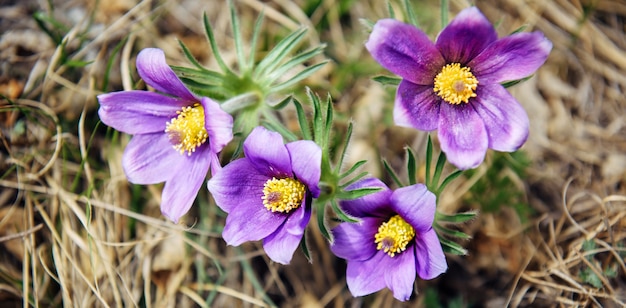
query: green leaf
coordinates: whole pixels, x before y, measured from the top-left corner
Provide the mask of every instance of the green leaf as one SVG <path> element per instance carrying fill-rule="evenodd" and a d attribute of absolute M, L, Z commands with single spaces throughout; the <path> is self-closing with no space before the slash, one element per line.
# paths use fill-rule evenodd
<path fill-rule="evenodd" d="M 304 79 L 308 77 L 314 73 L 329 61 L 324 61 L 311 66 L 310 66 L 303 70 L 299 72 L 294 76 L 285 82 L 281 84 L 272 87 L 271 90 L 273 92 L 279 92 L 284 90 L 294 85 Z"/>
<path fill-rule="evenodd" d="M 341 154 L 339 158 L 339 162 L 336 166 L 335 174 L 339 173 L 343 165 L 343 164 L 351 138 L 353 130 L 353 123 L 351 120 L 348 124 L 348 126 L 347 131 L 345 135 L 345 140 Z M 342 173 L 339 177 L 341 179 L 345 177 L 351 173 L 359 167 L 357 166 L 358 167 L 353 166 L 346 174 L 346 172 Z M 363 164 L 364 163 L 358 162 L 355 165 L 359 164 L 359 166 Z"/>
<path fill-rule="evenodd" d="M 436 195 L 439 196 L 448 184 L 453 180 L 462 174 L 464 172 L 461 170 L 457 170 L 447 176 L 438 188 L 437 187 Z"/>
<path fill-rule="evenodd" d="M 203 71 L 206 70 L 197 60 L 192 54 L 188 47 L 180 40 L 178 40 L 179 45 L 183 51 L 183 52 L 185 56 L 191 63 L 193 65 L 198 68 L 198 69 Z"/>
<path fill-rule="evenodd" d="M 337 216 L 341 221 L 352 223 L 357 223 L 361 220 L 357 218 L 347 214 L 339 207 L 337 202 L 336 199 L 332 199 L 331 202 L 331 207 Z"/>
<path fill-rule="evenodd" d="M 523 25 L 511 32 L 509 35 L 511 35 L 522 32 L 529 26 L 526 24 L 524 25 Z"/>
<path fill-rule="evenodd" d="M 416 156 L 412 149 L 410 147 L 406 147 L 405 149 L 407 154 L 407 169 L 409 180 L 409 185 L 413 185 L 416 184 L 417 180 L 417 163 Z"/>
<path fill-rule="evenodd" d="M 342 191 L 336 194 L 337 198 L 344 200 L 352 200 L 371 194 L 381 190 L 381 188 L 377 187 L 363 187 L 365 188 L 354 189 L 356 190 Z"/>
<path fill-rule="evenodd" d="M 431 182 L 430 178 L 431 176 L 431 172 L 432 152 L 433 150 L 432 139 L 429 133 L 428 135 L 427 142 L 426 154 L 425 169 L 425 183 L 428 189 L 432 191 L 436 191 L 434 189 L 435 183 Z"/>
<path fill-rule="evenodd" d="M 206 35 L 208 39 L 216 61 L 220 68 L 224 73 L 228 73 L 233 74 L 224 61 L 219 51 L 216 40 L 207 16 L 206 11 L 203 15 L 203 21 Z"/>
<path fill-rule="evenodd" d="M 232 0 L 228 0 L 230 10 L 231 24 L 234 39 L 235 43 L 235 49 L 239 65 L 241 72 L 245 72 L 248 70 L 247 63 L 245 59 L 241 32 L 239 24 L 239 20 L 236 12 L 234 4 Z"/>
<path fill-rule="evenodd" d="M 276 110 L 279 110 L 285 107 L 292 101 L 293 97 L 292 95 L 289 95 L 280 101 L 276 103 L 269 103 L 268 101 L 268 105 L 272 108 Z"/>
<path fill-rule="evenodd" d="M 309 263 L 312 263 L 312 260 L 309 248 L 308 247 L 306 239 L 307 237 L 307 233 L 305 228 L 303 236 L 300 242 L 300 246 L 301 250 Z"/>
<path fill-rule="evenodd" d="M 283 58 L 292 50 L 297 46 L 304 36 L 307 31 L 307 28 L 300 28 L 290 34 L 279 42 L 266 56 L 257 66 L 254 70 L 253 75 L 255 79 L 262 79 L 264 75 L 271 71 L 282 62 Z"/>
<path fill-rule="evenodd" d="M 326 46 L 325 44 L 298 54 L 283 64 L 274 71 L 267 75 L 263 80 L 268 86 L 278 79 L 282 77 L 287 73 L 293 68 L 298 65 L 302 64 L 308 60 L 319 54 L 321 54 Z"/>
<path fill-rule="evenodd" d="M 262 25 L 264 18 L 264 13 L 265 7 L 263 7 L 256 21 L 253 29 L 253 33 L 250 48 L 248 67 L 253 67 L 255 63 L 255 53 L 257 48 L 257 44 L 260 32 L 261 32 Z"/>
<path fill-rule="evenodd" d="M 313 140 L 311 133 L 310 127 L 304 110 L 300 102 L 294 98 L 293 100 L 292 100 L 296 109 L 299 124 L 301 131 L 303 135 L 303 139 L 308 140 Z"/>
<path fill-rule="evenodd" d="M 361 160 L 356 163 L 348 170 L 340 174 L 339 178 L 342 179 L 348 176 L 358 169 L 360 167 L 366 163 L 367 163 L 367 160 Z"/>
<path fill-rule="evenodd" d="M 437 211 L 435 217 L 435 221 L 441 221 L 449 223 L 456 223 L 454 224 L 463 223 L 472 220 L 478 215 L 478 211 L 470 211 L 461 213 L 457 213 L 452 215 L 444 214 Z"/>
<path fill-rule="evenodd" d="M 383 159 L 382 162 L 385 169 L 396 185 L 396 186 L 401 187 L 405 186 L 400 180 L 397 174 L 385 159 Z"/>
<path fill-rule="evenodd" d="M 317 202 L 317 199 L 315 203 L 316 212 L 316 216 L 319 229 L 323 236 L 332 244 L 334 240 L 332 235 L 329 231 L 326 225 L 325 216 L 325 208 L 324 203 Z"/>
<path fill-rule="evenodd" d="M 461 239 L 465 240 L 473 238 L 471 236 L 461 231 L 455 230 L 454 230 L 440 226 L 441 225 L 436 225 L 435 227 L 438 232 L 438 233 L 447 235 L 447 236 Z"/>
<path fill-rule="evenodd" d="M 417 27 L 419 27 L 416 15 L 413 9 L 408 0 L 404 0 L 405 11 L 406 11 L 408 22 L 413 25 Z"/>
<path fill-rule="evenodd" d="M 362 178 L 368 175 L 368 173 L 364 171 L 348 181 L 340 185 L 340 189 L 344 189 L 354 183 L 358 181 Z"/>
<path fill-rule="evenodd" d="M 518 84 L 522 82 L 524 82 L 528 80 L 534 76 L 535 75 L 531 75 L 526 77 L 525 77 L 521 79 L 510 81 L 504 82 L 500 84 L 505 88 L 508 88 Z"/>
<path fill-rule="evenodd" d="M 440 243 L 441 241 L 442 247 L 444 252 L 456 255 L 467 255 L 468 251 L 465 249 L 460 245 L 452 241 L 439 237 Z"/>
<path fill-rule="evenodd" d="M 372 78 L 374 81 L 378 82 L 383 85 L 387 85 L 398 86 L 402 79 L 397 77 L 384 76 L 382 75 L 380 76 L 376 76 Z"/>

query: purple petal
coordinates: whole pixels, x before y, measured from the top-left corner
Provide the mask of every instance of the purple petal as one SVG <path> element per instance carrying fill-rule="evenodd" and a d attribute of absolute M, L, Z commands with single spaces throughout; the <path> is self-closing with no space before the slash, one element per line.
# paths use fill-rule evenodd
<path fill-rule="evenodd" d="M 376 178 L 366 178 L 347 187 L 346 190 L 355 190 L 361 188 L 382 188 L 378 191 L 353 200 L 344 200 L 340 201 L 341 208 L 348 214 L 355 217 L 380 217 L 389 218 L 390 208 L 390 197 L 392 192 L 386 185 Z"/>
<path fill-rule="evenodd" d="M 283 142 L 282 136 L 278 133 L 267 130 L 263 127 L 259 126 L 254 129 L 249 135 L 244 142 L 244 153 L 249 160 L 260 173 L 272 177 L 293 177 L 289 153 Z"/>
<path fill-rule="evenodd" d="M 408 249 L 402 253 L 396 255 L 392 258 L 383 259 L 383 264 L 379 265 L 387 269 L 384 273 L 385 282 L 388 288 L 391 289 L 395 298 L 401 301 L 409 300 L 412 293 L 416 275 L 416 259 L 412 249 Z"/>
<path fill-rule="evenodd" d="M 412 25 L 403 23 L 393 19 L 382 19 L 375 24 L 373 29 L 365 46 L 368 50 L 374 59 L 391 72 L 404 78 L 414 83 L 425 85 L 432 84 L 435 76 L 443 66 L 445 62 L 439 51 L 424 32 Z"/>
<path fill-rule="evenodd" d="M 416 241 L 415 251 L 417 272 L 420 278 L 427 280 L 435 278 L 447 270 L 447 264 L 443 250 L 435 231 L 432 229 L 424 233 L 418 234 Z"/>
<path fill-rule="evenodd" d="M 145 48 L 138 54 L 136 63 L 138 72 L 140 76 L 145 82 L 147 84 L 159 91 L 174 96 L 179 97 L 188 101 L 198 101 L 195 95 L 191 93 L 174 72 L 167 64 L 164 52 L 160 49 L 154 48 Z"/>
<path fill-rule="evenodd" d="M 447 62 L 448 63 L 458 63 L 465 65 L 485 49 L 488 45 L 497 40 L 497 33 L 492 25 L 482 13 L 475 7 L 471 7 L 461 11 L 442 31 L 437 38 L 436 45 Z"/>
<path fill-rule="evenodd" d="M 232 140 L 233 136 L 232 130 L 233 126 L 233 119 L 231 115 L 221 109 L 220 105 L 214 101 L 205 97 L 201 97 L 201 103 L 204 110 L 205 120 L 205 128 L 209 136 L 210 146 L 213 152 L 218 153 Z"/>
<path fill-rule="evenodd" d="M 348 260 L 363 261 L 371 258 L 377 251 L 375 240 L 375 235 L 378 231 L 379 226 L 384 222 L 382 219 L 372 218 L 362 218 L 360 222 L 356 223 L 341 223 L 331 230 L 335 239 L 330 248 L 332 252 L 339 257 Z"/>
<path fill-rule="evenodd" d="M 468 64 L 481 84 L 499 83 L 524 78 L 534 73 L 546 60 L 552 48 L 552 43 L 540 32 L 533 32 L 531 33 L 517 33 L 499 40 L 489 46 Z"/>
<path fill-rule="evenodd" d="M 178 165 L 176 169 L 170 169 L 173 173 L 172 177 L 168 179 L 164 186 L 162 195 L 161 210 L 162 214 L 175 223 L 190 209 L 207 174 L 211 161 L 210 149 L 205 146 L 188 156 L 181 154 L 183 163 Z"/>
<path fill-rule="evenodd" d="M 254 241 L 262 239 L 273 233 L 286 220 L 286 215 L 273 213 L 265 208 L 262 202 L 263 186 L 268 179 L 265 175 L 260 174 L 247 158 L 243 158 L 231 162 L 209 180 L 207 186 L 217 205 L 223 210 L 229 214 L 222 235 L 225 241 L 230 245 L 237 246 L 246 241 Z"/>
<path fill-rule="evenodd" d="M 439 128 L 438 135 L 442 150 L 447 156 L 448 161 L 460 169 L 463 170 L 477 167 L 484 159 L 488 145 L 488 138 L 485 126 L 480 117 L 473 108 L 471 100 L 469 104 L 453 105 L 446 103 L 441 103 Z"/>
<path fill-rule="evenodd" d="M 310 219 L 311 213 L 311 207 L 303 205 L 295 211 L 289 215 L 284 224 L 270 235 L 264 239 L 263 246 L 266 253 L 273 261 L 283 264 L 289 264 L 296 249 L 297 249 L 304 234 L 304 231 Z"/>
<path fill-rule="evenodd" d="M 529 131 L 529 119 L 523 107 L 499 84 L 491 84 L 482 86 L 478 89 L 477 96 L 473 103 L 478 114 L 482 119 L 487 130 L 489 141 L 489 148 L 499 151 L 511 152 L 520 148 L 527 139 Z"/>
<path fill-rule="evenodd" d="M 172 177 L 174 171 L 178 170 L 184 159 L 182 155 L 173 148 L 165 133 L 155 133 L 153 134 L 141 134 L 133 136 L 126 148 L 123 155 L 122 161 L 122 165 L 129 182 L 136 184 L 153 184 L 163 182 Z"/>
<path fill-rule="evenodd" d="M 388 269 L 380 265 L 385 264 L 385 259 L 391 259 L 385 252 L 377 252 L 371 259 L 364 261 L 348 261 L 347 265 L 346 278 L 348 287 L 353 296 L 364 296 L 376 292 L 385 288 L 386 286 L 384 275 Z"/>
<path fill-rule="evenodd" d="M 319 183 L 321 174 L 321 162 L 322 154 L 321 149 L 317 144 L 312 141 L 306 140 L 291 142 L 285 145 L 289 153 L 293 172 L 297 178 L 305 184 L 310 192 L 313 198 L 317 198 L 320 193 Z"/>
<path fill-rule="evenodd" d="M 433 89 L 433 85 L 419 85 L 403 80 L 398 87 L 395 101 L 394 112 L 394 121 L 396 125 L 415 128 L 419 130 L 430 131 L 437 129 L 439 118 L 439 109 L 440 101 Z"/>
<path fill-rule="evenodd" d="M 141 134 L 159 132 L 164 132 L 167 122 L 178 115 L 175 113 L 188 104 L 183 101 L 156 93 L 145 91 L 123 91 L 99 95 L 98 99 L 100 106 L 98 113 L 100 118 L 105 124 L 125 133 L 132 134 Z"/>
<path fill-rule="evenodd" d="M 432 228 L 432 224 L 435 216 L 436 204 L 436 196 L 426 188 L 426 186 L 422 184 L 417 184 L 409 186 L 396 189 L 391 196 L 391 203 L 394 210 L 407 222 L 415 229 L 417 233 L 426 231 Z"/>
<path fill-rule="evenodd" d="M 254 203 L 265 209 L 262 203 L 263 189 L 265 182 L 270 178 L 259 173 L 249 161 L 246 157 L 231 162 L 209 180 L 207 184 L 208 189 L 219 207 L 223 210 L 228 213 L 239 209 L 246 204 Z"/>

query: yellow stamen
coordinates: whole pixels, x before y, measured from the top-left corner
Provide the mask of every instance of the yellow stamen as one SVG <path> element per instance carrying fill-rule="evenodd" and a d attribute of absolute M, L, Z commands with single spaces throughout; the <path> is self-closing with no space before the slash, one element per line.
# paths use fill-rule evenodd
<path fill-rule="evenodd" d="M 204 109 L 200 104 L 195 104 L 192 106 L 183 107 L 180 111 L 177 111 L 178 116 L 167 123 L 165 131 L 168 135 L 170 142 L 174 145 L 172 146 L 183 155 L 187 151 L 187 155 L 191 155 L 199 146 L 206 142 L 208 138 L 208 134 L 205 128 Z"/>
<path fill-rule="evenodd" d="M 272 178 L 264 184 L 263 194 L 262 198 L 264 206 L 270 211 L 275 212 L 287 213 L 293 209 L 297 208 L 301 205 L 306 189 L 305 185 L 299 181 L 291 178 L 278 179 Z"/>
<path fill-rule="evenodd" d="M 471 72 L 469 67 L 461 67 L 459 63 L 452 63 L 444 66 L 439 74 L 435 77 L 434 84 L 434 90 L 437 94 L 440 97 L 448 103 L 456 105 L 462 102 L 467 103 L 471 97 L 476 97 L 475 91 L 479 82 Z"/>
<path fill-rule="evenodd" d="M 407 246 L 415 237 L 416 233 L 412 226 L 398 215 L 395 215 L 386 222 L 383 223 L 379 226 L 378 231 L 375 236 L 375 243 L 377 243 L 377 249 L 382 250 L 390 256 L 393 257 L 397 254 L 405 251 Z"/>

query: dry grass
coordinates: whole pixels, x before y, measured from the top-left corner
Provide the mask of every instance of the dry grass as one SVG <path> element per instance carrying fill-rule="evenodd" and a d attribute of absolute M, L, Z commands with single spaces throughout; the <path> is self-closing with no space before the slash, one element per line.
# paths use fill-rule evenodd
<path fill-rule="evenodd" d="M 202 29 L 201 16 L 205 10 L 214 26 L 227 63 L 235 61 L 226 1 L 113 1 L 101 1 L 97 9 L 88 1 L 52 1 L 54 9 L 45 1 L 8 1 L 0 6 L 0 90 L 6 98 L 0 102 L 0 174 L 0 306 L 161 307 L 204 306 L 208 300 L 215 307 L 290 306 L 399 306 L 387 290 L 365 298 L 353 299 L 345 287 L 345 263 L 331 255 L 323 238 L 312 226 L 309 241 L 313 254 L 313 266 L 298 251 L 289 267 L 271 263 L 257 242 L 237 248 L 226 247 L 219 235 L 224 218 L 209 201 L 208 193 L 202 191 L 193 210 L 182 225 L 170 224 L 159 214 L 160 185 L 134 186 L 127 182 L 121 167 L 121 155 L 128 138 L 98 124 L 96 95 L 101 92 L 108 61 L 113 57 L 106 90 L 132 89 L 135 85 L 134 56 L 144 47 L 164 48 L 171 64 L 187 65 L 175 39 L 184 41 L 201 62 L 214 66 Z M 444 305 L 458 298 L 466 305 L 489 306 L 591 306 L 620 307 L 626 304 L 626 139 L 626 5 L 621 0 L 524 0 L 483 0 L 475 3 L 493 21 L 499 21 L 498 31 L 504 35 L 524 24 L 531 30 L 541 30 L 555 45 L 547 64 L 529 82 L 510 88 L 531 117 L 531 135 L 524 149 L 531 161 L 526 178 L 507 173 L 535 213 L 526 222 L 509 208 L 486 214 L 462 228 L 475 238 L 463 244 L 471 251 L 468 257 L 449 257 L 449 272 L 434 281 L 418 282 L 420 292 L 408 305 L 426 305 L 426 289 L 434 290 Z M 244 24 L 244 37 L 249 37 L 251 24 L 265 4 L 267 41 L 305 24 L 311 28 L 307 38 L 311 44 L 328 42 L 327 55 L 335 61 L 307 81 L 316 91 L 332 93 L 338 112 L 357 121 L 351 159 L 370 159 L 369 172 L 380 176 L 379 154 L 396 166 L 402 163 L 404 144 L 423 144 L 423 135 L 386 125 L 388 119 L 381 109 L 389 108 L 390 92 L 370 80 L 377 67 L 361 45 L 367 36 L 358 18 L 375 20 L 386 16 L 383 1 L 355 1 L 342 16 L 335 0 L 326 0 L 308 16 L 302 10 L 302 1 L 275 0 L 271 1 L 243 0 L 235 2 Z M 447 213 L 470 208 L 465 197 L 477 179 L 486 173 L 491 158 L 472 177 L 454 182 L 443 196 L 439 206 Z M 68 26 L 62 34 L 66 54 L 28 17 L 37 10 L 46 13 Z M 421 20 L 434 35 L 437 29 L 435 2 L 421 5 Z M 451 1 L 452 12 L 467 7 L 467 1 Z M 73 66 L 71 61 L 94 61 L 87 65 Z M 321 22 L 327 23 L 319 33 L 313 29 Z M 583 274 L 597 277 L 595 283 L 583 278 Z"/>

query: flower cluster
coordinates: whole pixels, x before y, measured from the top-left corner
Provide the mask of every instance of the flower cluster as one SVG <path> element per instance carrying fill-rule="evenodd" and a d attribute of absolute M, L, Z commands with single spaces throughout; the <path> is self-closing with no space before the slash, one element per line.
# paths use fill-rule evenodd
<path fill-rule="evenodd" d="M 499 39 L 495 29 L 476 7 L 471 7 L 460 12 L 441 32 L 434 43 L 416 26 L 391 19 L 383 19 L 374 24 L 365 46 L 375 60 L 402 79 L 398 84 L 393 115 L 396 124 L 426 131 L 436 130 L 442 154 L 431 181 L 430 159 L 432 143 L 429 138 L 425 184 L 415 183 L 415 158 L 410 149 L 408 163 L 409 184 L 405 185 L 393 174 L 397 187 L 394 191 L 379 179 L 353 173 L 364 161 L 357 163 L 346 171 L 342 164 L 352 128 L 350 123 L 343 153 L 334 167 L 331 161 L 330 135 L 333 125 L 332 103 L 320 104 L 318 96 L 308 93 L 313 106 L 312 121 L 308 119 L 302 105 L 293 98 L 276 104 L 265 101 L 270 95 L 293 86 L 319 68 L 323 63 L 306 68 L 289 80 L 281 80 L 284 73 L 321 53 L 321 46 L 284 60 L 305 33 L 302 29 L 292 33 L 256 65 L 254 54 L 244 57 L 237 20 L 232 21 L 241 76 L 230 70 L 219 56 L 212 31 L 205 16 L 207 34 L 223 74 L 207 70 L 191 59 L 197 70 L 168 66 L 163 51 L 152 48 L 142 50 L 137 57 L 137 71 L 144 82 L 156 91 L 130 90 L 99 95 L 99 116 L 105 124 L 133 136 L 124 153 L 123 166 L 129 181 L 138 184 L 163 183 L 162 214 L 175 223 L 188 212 L 210 170 L 207 187 L 217 206 L 227 214 L 222 236 L 228 245 L 238 246 L 245 242 L 262 240 L 265 253 L 275 262 L 289 264 L 297 248 L 306 244 L 303 238 L 314 211 L 321 231 L 329 239 L 331 252 L 347 261 L 347 285 L 353 296 L 362 296 L 388 288 L 399 301 L 411 298 L 416 277 L 433 280 L 447 270 L 445 248 L 461 247 L 439 236 L 442 227 L 438 223 L 437 199 L 446 184 L 466 169 L 474 168 L 481 164 L 489 148 L 499 151 L 515 151 L 521 147 L 528 137 L 529 120 L 523 108 L 506 90 L 502 83 L 521 80 L 532 74 L 545 62 L 552 45 L 540 32 L 518 33 Z M 301 131 L 295 135 L 270 112 L 290 102 L 294 102 Z M 219 155 L 233 139 L 233 129 L 242 137 L 233 159 L 222 168 Z M 439 178 L 446 160 L 461 170 L 451 174 L 439 185 Z M 325 220 L 328 204 L 337 216 Z M 336 221 L 329 232 L 325 227 Z"/>

